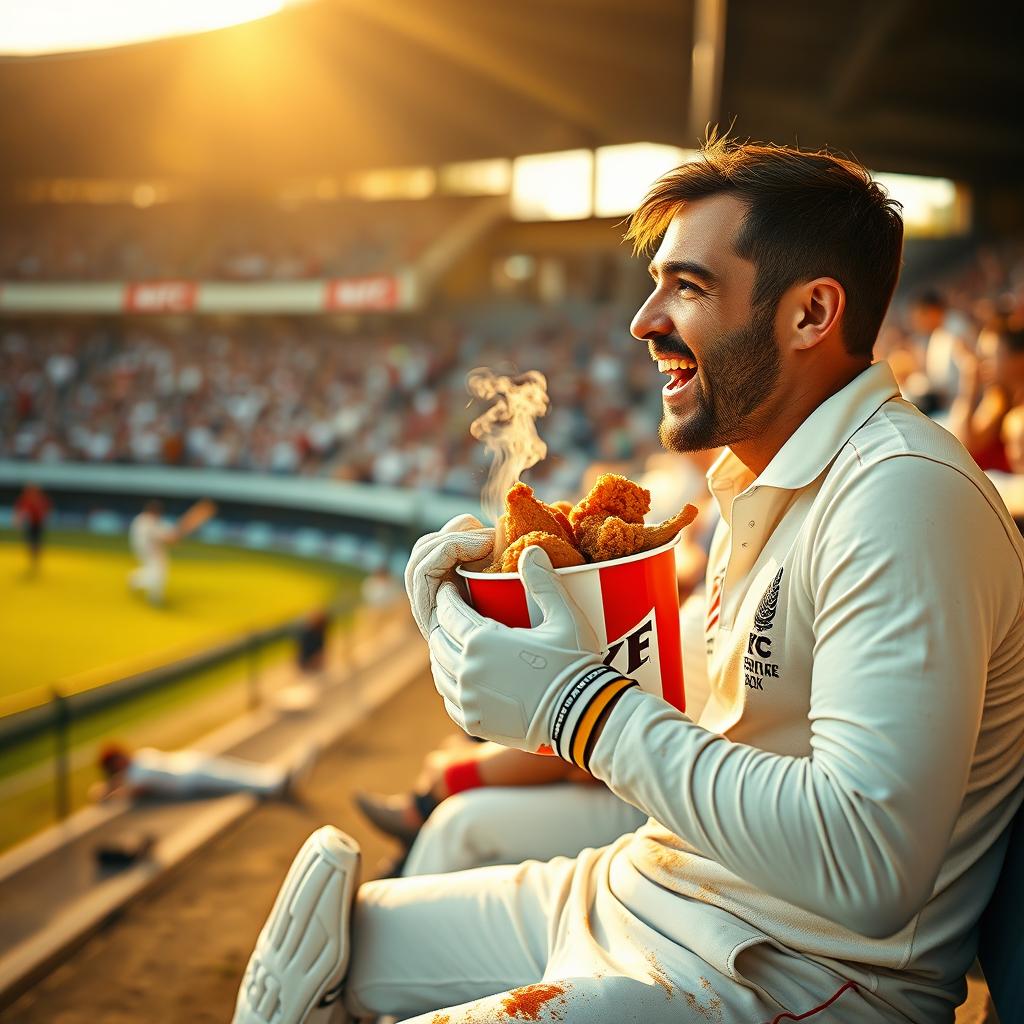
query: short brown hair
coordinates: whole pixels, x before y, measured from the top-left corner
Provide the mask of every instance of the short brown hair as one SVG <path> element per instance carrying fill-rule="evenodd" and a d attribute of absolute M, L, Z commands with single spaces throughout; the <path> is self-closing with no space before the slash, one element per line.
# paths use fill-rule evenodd
<path fill-rule="evenodd" d="M 684 203 L 719 194 L 731 194 L 749 207 L 735 242 L 736 253 L 756 265 L 753 305 L 768 304 L 773 309 L 789 286 L 821 276 L 835 277 L 848 293 L 842 324 L 842 338 L 848 353 L 869 358 L 878 332 L 896 286 L 901 263 L 903 224 L 899 206 L 860 164 L 825 152 L 808 152 L 781 146 L 741 143 L 711 134 L 697 159 L 670 172 L 657 181 L 630 219 L 626 237 L 633 242 L 635 253 L 654 251 L 672 218 Z"/>

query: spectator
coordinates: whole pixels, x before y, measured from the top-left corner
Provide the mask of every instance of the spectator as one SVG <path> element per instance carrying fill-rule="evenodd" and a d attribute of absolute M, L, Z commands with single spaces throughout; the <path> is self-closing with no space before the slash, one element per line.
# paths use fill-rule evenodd
<path fill-rule="evenodd" d="M 987 471 L 1008 472 L 1012 470 L 1003 433 L 1004 424 L 1010 411 L 1024 405 L 1024 330 L 1010 327 L 1005 321 L 998 321 L 980 333 L 976 353 L 959 341 L 954 350 L 959 372 L 959 390 L 950 411 L 949 428 L 964 445 L 981 468 Z"/>
<path fill-rule="evenodd" d="M 962 317 L 951 315 L 946 299 L 937 290 L 930 289 L 918 295 L 912 306 L 912 322 L 915 329 L 924 339 L 924 369 L 934 401 L 940 408 L 948 405 L 958 388 L 958 377 L 955 349 L 958 342 L 964 343 L 965 326 Z"/>

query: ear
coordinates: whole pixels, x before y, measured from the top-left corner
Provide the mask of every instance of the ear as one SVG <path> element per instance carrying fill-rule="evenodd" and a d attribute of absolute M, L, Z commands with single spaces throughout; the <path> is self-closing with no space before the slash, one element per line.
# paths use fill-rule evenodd
<path fill-rule="evenodd" d="M 846 296 L 844 287 L 835 278 L 821 277 L 795 286 L 789 290 L 783 301 L 785 319 L 781 325 L 793 350 L 810 350 L 829 337 L 837 337 L 840 323 L 845 308 Z"/>

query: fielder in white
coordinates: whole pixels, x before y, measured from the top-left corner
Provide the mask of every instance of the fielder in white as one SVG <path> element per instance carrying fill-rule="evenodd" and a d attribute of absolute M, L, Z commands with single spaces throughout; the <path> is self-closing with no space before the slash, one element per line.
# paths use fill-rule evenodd
<path fill-rule="evenodd" d="M 464 517 L 416 544 L 406 577 L 413 607 L 429 643 L 435 681 L 452 718 L 471 733 L 530 751 L 547 742 L 651 817 L 637 832 L 574 858 L 356 885 L 358 849 L 336 829 L 322 828 L 301 849 L 254 950 L 237 999 L 236 1022 L 340 1021 L 381 1012 L 444 1024 L 531 1019 L 579 1024 L 636 1022 L 951 1022 L 976 948 L 976 925 L 997 877 L 1024 776 L 1024 546 L 999 497 L 956 440 L 902 400 L 887 364 L 871 364 L 872 346 L 898 277 L 903 229 L 897 209 L 861 167 L 829 156 L 719 142 L 657 183 L 631 221 L 631 237 L 649 252 L 654 288 L 631 328 L 664 373 L 662 443 L 679 451 L 728 445 L 708 476 L 723 517 L 709 557 L 706 628 L 710 697 L 697 722 L 605 668 L 589 627 L 536 547 L 522 553 L 519 570 L 545 616 L 534 629 L 508 629 L 473 612 L 449 577 L 456 563 L 486 555 L 492 535 Z"/>

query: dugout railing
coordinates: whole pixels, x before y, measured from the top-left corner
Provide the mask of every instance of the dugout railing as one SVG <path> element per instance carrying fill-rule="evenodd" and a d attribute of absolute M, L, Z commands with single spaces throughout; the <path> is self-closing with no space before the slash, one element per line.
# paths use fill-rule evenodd
<path fill-rule="evenodd" d="M 0 745 L 5 747 L 48 733 L 52 738 L 54 818 L 60 822 L 73 811 L 70 779 L 74 771 L 71 732 L 74 725 L 85 725 L 91 715 L 116 706 L 141 694 L 183 681 L 198 672 L 240 657 L 235 683 L 244 682 L 246 711 L 259 709 L 266 699 L 263 652 L 276 641 L 294 636 L 298 652 L 300 636 L 313 615 L 323 610 L 316 609 L 276 625 L 247 632 L 145 671 L 114 679 L 100 686 L 74 693 L 64 693 L 59 686 L 49 688 L 47 699 L 21 711 L 0 717 Z M 354 628 L 358 602 L 353 600 L 333 606 L 329 612 L 329 620 L 348 633 Z"/>

